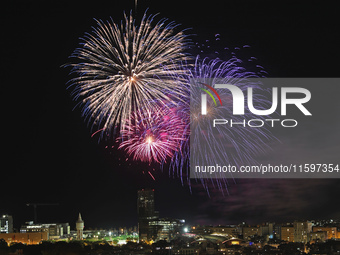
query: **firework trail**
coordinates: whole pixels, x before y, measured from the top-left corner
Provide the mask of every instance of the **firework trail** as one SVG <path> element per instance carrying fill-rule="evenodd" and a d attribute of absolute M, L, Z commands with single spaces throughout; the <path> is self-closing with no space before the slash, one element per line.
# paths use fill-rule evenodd
<path fill-rule="evenodd" d="M 97 21 L 97 27 L 93 29 L 92 33 L 84 36 L 82 45 L 70 56 L 75 59 L 74 63 L 67 65 L 72 67 L 71 73 L 76 74 L 77 77 L 70 80 L 70 86 L 74 88 L 72 95 L 82 106 L 82 114 L 91 126 L 91 130 L 95 126 L 107 134 L 117 134 L 126 127 L 129 123 L 131 113 L 143 109 L 149 109 L 154 112 L 164 107 L 160 102 L 177 102 L 182 92 L 177 83 L 172 82 L 172 77 L 180 77 L 185 70 L 178 68 L 178 64 L 189 57 L 184 52 L 189 43 L 187 36 L 182 31 L 176 32 L 178 26 L 173 22 L 166 23 L 166 19 L 161 19 L 156 23 L 153 15 L 147 16 L 145 12 L 138 27 L 130 12 L 130 16 L 124 15 L 124 19 L 119 25 L 111 21 Z M 142 116 L 147 117 L 143 112 L 139 112 Z"/>
<path fill-rule="evenodd" d="M 190 187 L 191 182 L 189 178 L 189 173 L 183 171 L 189 171 L 190 157 L 190 153 L 195 153 L 197 162 L 194 165 L 216 165 L 216 162 L 224 162 L 227 164 L 238 166 L 242 164 L 253 164 L 257 162 L 253 158 L 269 148 L 267 142 L 273 138 L 272 134 L 265 128 L 258 129 L 243 127 L 235 127 L 228 129 L 220 125 L 216 125 L 216 130 L 212 130 L 209 124 L 214 119 L 224 119 L 232 116 L 235 122 L 242 122 L 243 119 L 251 119 L 256 117 L 247 110 L 245 116 L 233 116 L 232 110 L 232 97 L 230 91 L 223 89 L 216 89 L 224 104 L 216 107 L 212 101 L 207 106 L 208 115 L 201 116 L 201 104 L 202 82 L 211 86 L 215 84 L 230 84 L 237 85 L 242 91 L 246 91 L 248 87 L 252 87 L 256 91 L 261 93 L 254 93 L 254 100 L 258 109 L 265 109 L 270 103 L 267 98 L 268 92 L 259 84 L 253 81 L 249 78 L 258 78 L 257 73 L 247 71 L 242 66 L 242 62 L 239 58 L 234 57 L 227 61 L 223 61 L 219 59 L 210 60 L 206 58 L 203 60 L 197 57 L 194 65 L 186 79 L 187 94 L 185 103 L 181 103 L 182 122 L 186 124 L 185 132 L 182 132 L 182 149 L 175 152 L 170 165 L 174 175 L 180 176 L 183 183 L 183 177 L 186 177 Z M 208 192 L 210 187 L 217 188 L 222 191 L 227 190 L 228 180 L 222 176 L 218 179 L 209 179 L 205 178 L 204 173 L 198 173 L 193 177 L 200 182 Z M 222 134 L 219 136 L 211 135 L 217 133 Z M 257 119 L 265 117 L 256 116 Z M 205 143 L 207 146 L 200 146 Z"/>
<path fill-rule="evenodd" d="M 179 151 L 183 140 L 182 134 L 183 130 L 186 126 L 182 121 L 175 108 L 164 107 L 161 111 L 154 112 L 147 109 L 145 109 L 143 114 L 139 111 L 133 114 L 132 121 L 128 120 L 127 119 L 126 128 L 121 131 L 121 136 L 117 140 L 121 141 L 121 142 L 118 148 L 126 151 L 129 156 L 133 156 L 133 160 L 139 160 L 143 162 L 147 162 L 150 164 L 153 162 L 164 163 L 168 159 L 172 158 L 175 152 Z M 145 116 L 147 111 L 147 117 Z"/>

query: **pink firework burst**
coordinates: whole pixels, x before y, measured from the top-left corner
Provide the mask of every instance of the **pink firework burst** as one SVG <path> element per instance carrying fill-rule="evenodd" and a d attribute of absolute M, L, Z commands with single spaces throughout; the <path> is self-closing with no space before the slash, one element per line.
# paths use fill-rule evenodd
<path fill-rule="evenodd" d="M 133 156 L 133 160 L 138 160 L 151 163 L 154 162 L 162 163 L 166 162 L 167 158 L 172 158 L 175 152 L 180 151 L 181 144 L 183 140 L 183 132 L 185 132 L 186 125 L 185 124 L 180 117 L 176 108 L 164 108 L 158 112 L 147 111 L 147 117 L 144 110 L 142 115 L 139 111 L 132 114 L 132 120 L 127 120 L 125 124 L 125 128 L 121 133 L 119 149 L 125 149 L 129 156 Z"/>

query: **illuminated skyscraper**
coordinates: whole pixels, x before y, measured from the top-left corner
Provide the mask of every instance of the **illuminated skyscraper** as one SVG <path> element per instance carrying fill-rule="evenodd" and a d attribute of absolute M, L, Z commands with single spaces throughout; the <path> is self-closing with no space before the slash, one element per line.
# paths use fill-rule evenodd
<path fill-rule="evenodd" d="M 76 222 L 77 238 L 77 240 L 82 240 L 83 238 L 83 237 L 84 221 L 82 220 L 81 215 L 79 212 L 79 216 L 77 221 Z"/>
<path fill-rule="evenodd" d="M 158 219 L 158 214 L 155 210 L 154 201 L 154 190 L 148 189 L 143 189 L 138 191 L 137 205 L 138 223 L 139 240 L 142 241 L 148 241 L 152 240 L 155 234 L 152 227 L 148 226 L 150 221 Z"/>
<path fill-rule="evenodd" d="M 138 216 L 141 217 L 151 217 L 155 215 L 154 198 L 154 190 L 148 189 L 143 189 L 138 191 L 138 197 L 137 204 Z"/>
<path fill-rule="evenodd" d="M 153 241 L 164 240 L 170 241 L 178 235 L 183 229 L 184 224 L 185 220 L 174 219 L 168 218 L 159 218 L 159 212 L 155 211 L 154 190 L 148 189 L 143 189 L 138 191 L 137 207 L 138 219 L 138 226 L 139 240 L 147 242 Z"/>

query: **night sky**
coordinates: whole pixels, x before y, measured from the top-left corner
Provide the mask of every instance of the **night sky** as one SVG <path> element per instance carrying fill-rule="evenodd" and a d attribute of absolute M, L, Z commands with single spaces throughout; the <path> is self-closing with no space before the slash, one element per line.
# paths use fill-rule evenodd
<path fill-rule="evenodd" d="M 340 180 L 291 180 L 238 180 L 230 182 L 229 193 L 224 196 L 218 190 L 212 191 L 210 199 L 199 184 L 193 184 L 191 193 L 186 184 L 182 185 L 179 179 L 170 177 L 167 169 L 161 170 L 155 166 L 125 161 L 124 154 L 113 149 L 105 149 L 105 144 L 98 142 L 82 119 L 80 110 L 72 99 L 66 84 L 69 79 L 69 69 L 60 67 L 69 62 L 68 58 L 79 43 L 79 39 L 96 24 L 93 18 L 107 20 L 110 16 L 118 23 L 123 17 L 123 13 L 134 9 L 134 1 L 21 1 L 13 1 L 2 7 L 1 47 L 2 95 L 2 117 L 4 154 L 0 177 L 1 193 L 0 213 L 13 214 L 15 228 L 33 218 L 33 208 L 25 206 L 27 202 L 59 203 L 59 206 L 38 207 L 38 221 L 43 222 L 70 222 L 73 229 L 79 211 L 83 216 L 85 227 L 99 227 L 106 228 L 137 225 L 136 201 L 138 188 L 155 188 L 156 206 L 162 217 L 185 218 L 189 223 L 210 224 L 229 224 L 244 221 L 255 223 L 266 221 L 282 222 L 299 218 L 307 219 L 340 217 Z M 137 10 L 137 20 L 148 7 L 148 14 L 160 13 L 159 17 L 166 17 L 181 24 L 181 28 L 188 28 L 193 42 L 212 38 L 218 33 L 227 47 L 251 46 L 251 53 L 265 69 L 270 77 L 339 77 L 339 26 L 338 9 L 332 1 L 206 1 L 196 2 L 139 0 Z M 334 123 L 332 142 L 333 147 L 328 147 L 326 142 L 321 141 L 320 154 L 340 155 L 339 144 L 339 118 L 333 115 Z M 318 136 L 310 144 L 318 147 Z M 147 171 L 152 171 L 156 181 L 151 178 Z M 339 103 L 333 102 L 334 107 L 339 107 Z"/>

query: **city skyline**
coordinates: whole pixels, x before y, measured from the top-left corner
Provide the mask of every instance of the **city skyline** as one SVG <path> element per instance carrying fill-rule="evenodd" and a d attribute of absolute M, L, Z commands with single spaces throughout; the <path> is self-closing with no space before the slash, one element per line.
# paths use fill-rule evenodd
<path fill-rule="evenodd" d="M 178 227 L 177 232 L 183 231 L 183 233 L 197 229 L 194 227 L 230 227 L 234 226 L 255 227 L 266 226 L 269 224 L 297 228 L 300 226 L 296 226 L 296 222 L 308 222 L 308 228 L 315 227 L 314 228 L 332 226 L 339 229 L 339 235 L 340 233 L 340 218 L 326 219 L 316 219 L 296 218 L 290 221 L 279 221 L 275 222 L 268 220 L 261 222 L 251 223 L 243 221 L 239 222 L 228 223 L 214 225 L 214 224 L 201 225 L 197 222 L 187 223 L 185 219 L 172 219 L 155 210 L 155 189 L 138 189 L 136 198 L 137 204 L 136 213 L 138 221 L 136 226 L 128 226 L 130 230 L 138 231 L 139 239 L 143 241 L 149 241 L 157 236 L 157 232 L 159 229 L 158 224 L 162 228 L 164 227 L 162 221 L 177 221 Z M 63 225 L 65 229 L 64 231 L 69 234 L 70 230 L 74 231 L 76 240 L 82 240 L 83 233 L 85 224 L 79 211 L 78 217 L 74 224 L 67 222 L 61 222 L 56 219 L 52 223 L 32 221 L 28 221 L 21 225 L 20 228 L 14 228 L 13 219 L 12 215 L 4 214 L 0 215 L 0 233 L 21 233 L 46 231 L 50 226 Z M 113 227 L 106 226 L 106 228 L 98 228 L 101 230 L 116 230 L 120 232 L 128 227 L 125 226 L 120 226 L 116 229 L 117 226 Z M 85 230 L 97 230 L 97 228 L 90 227 Z M 333 237 L 337 239 L 337 234 Z M 39 204 L 43 206 L 47 204 Z M 55 229 L 53 229 L 54 234 Z"/>
<path fill-rule="evenodd" d="M 228 180 L 228 189 L 223 194 L 217 189 L 211 189 L 209 196 L 199 182 L 192 181 L 191 188 L 169 172 L 165 164 L 162 170 L 159 165 L 131 161 L 122 151 L 112 147 L 114 143 L 99 142 L 82 118 L 80 110 L 72 100 L 66 84 L 69 79 L 68 70 L 60 67 L 69 61 L 68 57 L 78 45 L 79 39 L 95 25 L 93 18 L 107 20 L 110 16 L 116 21 L 121 20 L 124 13 L 135 9 L 134 0 L 120 3 L 105 3 L 88 6 L 78 2 L 72 3 L 7 3 L 4 9 L 6 43 L 2 57 L 3 83 L 13 103 L 4 110 L 3 122 L 7 128 L 5 140 L 5 162 L 10 168 L 1 170 L 2 194 L 0 213 L 13 215 L 14 225 L 17 229 L 25 222 L 34 219 L 34 210 L 26 203 L 56 203 L 60 205 L 37 207 L 38 222 L 75 222 L 80 212 L 88 227 L 122 226 L 137 226 L 137 190 L 144 188 L 155 189 L 156 210 L 160 212 L 160 217 L 170 217 L 178 219 L 186 219 L 189 224 L 195 223 L 205 225 L 231 224 L 245 221 L 251 223 L 271 221 L 289 221 L 297 218 L 312 219 L 340 218 L 340 205 L 338 197 L 340 186 L 340 179 L 286 180 Z M 206 40 L 214 40 L 217 33 L 225 45 L 231 48 L 250 44 L 250 54 L 258 59 L 258 64 L 264 66 L 270 77 L 339 77 L 337 61 L 340 55 L 335 36 L 339 23 L 334 6 L 321 3 L 311 4 L 307 1 L 277 5 L 264 1 L 230 1 L 225 8 L 218 0 L 205 5 L 185 6 L 179 1 L 165 4 L 151 1 L 138 1 L 137 18 L 149 7 L 148 13 L 166 17 L 179 23 L 181 28 L 187 28 L 194 40 L 205 43 Z M 316 155 L 306 155 L 300 149 L 305 146 L 318 148 L 319 154 L 332 156 L 340 154 L 337 147 L 339 136 L 322 138 L 330 129 L 317 122 L 314 127 L 320 132 L 301 147 L 295 146 L 301 136 L 310 134 L 308 130 L 301 130 L 297 135 L 273 149 L 281 152 L 281 158 L 273 161 L 285 160 L 288 150 L 296 151 L 295 156 L 307 159 Z M 327 98 L 315 95 L 321 101 L 314 104 L 326 104 Z M 328 102 L 337 110 L 336 102 Z M 336 120 L 332 130 L 340 123 Z M 264 158 L 271 156 L 269 152 Z"/>
<path fill-rule="evenodd" d="M 25 244 L 39 244 L 43 241 L 50 241 L 54 242 L 65 241 L 93 242 L 100 240 L 110 241 L 112 246 L 122 245 L 127 244 L 127 240 L 148 244 L 165 241 L 169 243 L 182 237 L 188 237 L 198 239 L 208 239 L 212 238 L 219 242 L 230 240 L 237 242 L 242 242 L 247 246 L 251 246 L 254 240 L 258 240 L 262 247 L 264 243 L 280 244 L 285 243 L 324 243 L 328 240 L 340 240 L 340 219 L 308 220 L 296 219 L 291 222 L 272 222 L 268 221 L 254 224 L 248 224 L 244 221 L 237 224 L 211 225 L 187 224 L 184 219 L 159 218 L 159 212 L 154 211 L 154 190 L 148 189 L 138 190 L 137 206 L 138 225 L 129 229 L 125 227 L 113 228 L 93 228 L 84 229 L 84 221 L 79 212 L 77 221 L 75 221 L 75 228 L 71 228 L 70 223 L 37 223 L 32 221 L 27 222 L 18 229 L 13 229 L 13 217 L 10 215 L 0 215 L 0 232 L 1 238 L 10 243 L 15 242 L 21 242 Z M 246 244 L 248 240 L 250 244 Z"/>
<path fill-rule="evenodd" d="M 70 223 L 49 223 L 41 224 L 34 222 L 28 222 L 19 229 L 13 229 L 13 218 L 9 215 L 0 215 L 0 252 L 14 251 L 18 254 L 34 249 L 36 255 L 41 251 L 47 252 L 59 250 L 65 252 L 71 249 L 80 253 L 90 249 L 92 254 L 102 254 L 104 248 L 110 254 L 120 254 L 126 250 L 131 254 L 163 254 L 165 249 L 166 254 L 186 254 L 190 255 L 201 254 L 217 254 L 221 255 L 252 254 L 256 252 L 260 254 L 305 254 L 323 251 L 327 254 L 336 254 L 340 252 L 340 219 L 314 220 L 306 220 L 296 219 L 292 222 L 278 223 L 268 221 L 251 225 L 245 222 L 229 225 L 206 226 L 197 224 L 187 224 L 184 219 L 160 218 L 160 212 L 155 211 L 155 189 L 139 189 L 137 193 L 137 203 L 138 227 L 128 228 L 124 227 L 116 229 L 88 229 L 84 228 L 85 222 L 80 212 L 75 222 L 75 229 L 71 228 Z"/>
<path fill-rule="evenodd" d="M 138 225 L 138 229 L 144 233 L 149 231 L 144 229 L 148 227 L 149 221 L 154 222 L 165 219 L 170 219 L 166 212 L 161 212 L 155 209 L 157 204 L 155 200 L 155 189 L 138 189 L 136 198 L 137 202 L 136 212 L 135 212 L 137 220 L 135 225 L 124 225 L 120 224 L 115 226 L 109 225 L 100 225 L 102 226 L 94 225 L 85 228 L 80 211 L 78 214 L 77 220 L 71 221 L 61 221 L 60 218 L 56 218 L 47 222 L 46 220 L 34 222 L 28 215 L 27 220 L 23 223 L 14 224 L 13 216 L 8 214 L 0 214 L 1 226 L 1 232 L 8 233 L 22 231 L 23 227 L 33 225 L 45 225 L 49 226 L 51 224 L 67 224 L 71 224 L 69 227 L 77 232 L 77 236 L 81 235 L 78 230 L 78 228 L 82 230 L 108 229 L 133 228 Z M 297 221 L 307 221 L 317 223 L 316 226 L 325 224 L 327 225 L 340 222 L 340 217 L 326 218 L 294 218 L 294 216 L 289 220 L 285 220 L 288 218 L 276 219 L 278 220 L 266 219 L 259 221 L 254 220 L 250 221 L 243 220 L 237 221 L 229 221 L 231 220 L 221 221 L 216 224 L 211 223 L 203 224 L 199 221 L 196 222 L 191 219 L 188 221 L 182 217 L 183 221 L 182 228 L 186 228 L 189 226 L 229 226 L 236 225 L 255 226 L 259 226 L 270 222 L 274 224 L 285 224 L 287 225 L 292 224 Z M 140 222 L 142 222 L 144 227 L 141 227 Z"/>

